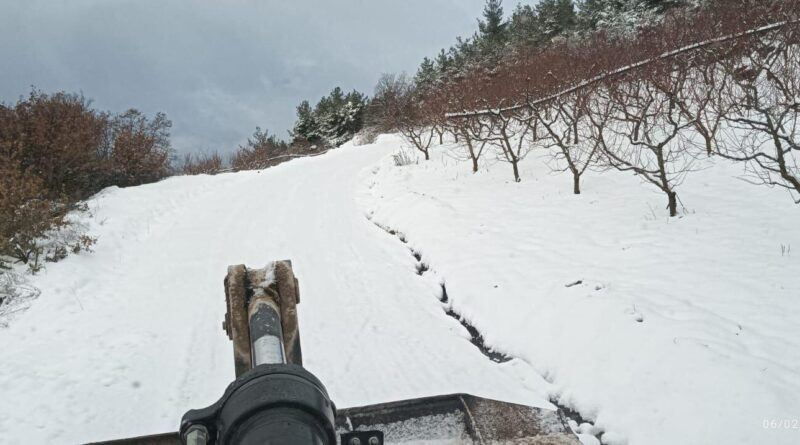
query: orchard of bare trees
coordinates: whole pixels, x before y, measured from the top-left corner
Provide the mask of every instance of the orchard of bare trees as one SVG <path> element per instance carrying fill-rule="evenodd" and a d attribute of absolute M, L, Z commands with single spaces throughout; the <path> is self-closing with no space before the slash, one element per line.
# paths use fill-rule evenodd
<path fill-rule="evenodd" d="M 741 162 L 747 181 L 789 190 L 793 199 L 800 204 L 800 146 L 798 122 L 800 107 L 800 0 L 746 1 L 713 3 L 702 9 L 674 9 L 657 24 L 638 30 L 636 39 L 611 37 L 600 30 L 589 36 L 557 39 L 501 59 L 494 66 L 476 66 L 466 74 L 435 86 L 398 77 L 384 78 L 376 91 L 376 103 L 384 102 L 384 121 L 397 130 L 427 159 L 436 134 L 448 133 L 477 172 L 480 157 L 490 154 L 509 164 L 513 181 L 522 181 L 518 164 L 532 151 L 544 153 L 552 170 L 570 172 L 574 194 L 582 192 L 581 176 L 589 169 L 629 171 L 661 193 L 670 216 L 679 215 L 681 183 L 713 157 Z"/>

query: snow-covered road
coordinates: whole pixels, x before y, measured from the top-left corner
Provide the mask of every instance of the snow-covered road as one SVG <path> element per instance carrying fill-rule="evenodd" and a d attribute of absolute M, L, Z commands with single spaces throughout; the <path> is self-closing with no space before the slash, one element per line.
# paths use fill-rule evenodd
<path fill-rule="evenodd" d="M 49 266 L 33 283 L 43 292 L 27 312 L 0 333 L 0 442 L 7 444 L 77 443 L 176 430 L 182 412 L 206 405 L 215 400 L 233 377 L 232 349 L 220 326 L 225 311 L 222 279 L 229 264 L 260 266 L 274 259 L 292 259 L 301 286 L 300 329 L 306 367 L 323 379 L 338 407 L 435 394 L 461 392 L 546 407 L 549 386 L 530 366 L 519 360 L 496 365 L 470 344 L 466 330 L 444 313 L 437 299 L 438 282 L 416 275 L 415 260 L 401 244 L 371 223 L 356 200 L 361 185 L 374 173 L 369 167 L 398 147 L 394 141 L 365 148 L 347 146 L 320 157 L 293 161 L 265 171 L 218 175 L 214 177 L 179 177 L 142 187 L 107 190 L 92 201 L 91 231 L 99 240 L 94 253 L 75 256 Z"/>

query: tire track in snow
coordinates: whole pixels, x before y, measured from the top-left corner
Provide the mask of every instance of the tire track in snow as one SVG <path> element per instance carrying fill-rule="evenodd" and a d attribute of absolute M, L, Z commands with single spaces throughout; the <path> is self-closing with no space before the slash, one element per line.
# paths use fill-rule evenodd
<path fill-rule="evenodd" d="M 487 344 L 481 332 L 473 325 L 453 309 L 451 299 L 447 292 L 446 282 L 440 281 L 441 293 L 438 298 L 446 315 L 457 320 L 470 334 L 470 342 L 478 348 L 481 353 L 495 363 L 504 363 L 514 359 L 525 360 L 497 350 Z M 605 431 L 595 425 L 595 420 L 584 417 L 579 411 L 561 402 L 559 394 L 553 394 L 549 399 L 563 417 L 567 419 L 570 426 L 575 434 L 594 437 L 599 445 L 603 443 L 601 438 Z M 420 251 L 410 245 L 404 233 L 375 221 L 368 214 L 367 219 L 383 231 L 390 235 L 395 237 L 407 247 L 416 261 L 415 268 L 417 275 L 422 276 L 431 270 L 429 265 L 424 260 Z M 553 384 L 552 379 L 542 376 L 546 380 Z"/>
<path fill-rule="evenodd" d="M 481 353 L 494 362 L 499 363 L 506 363 L 514 358 L 492 348 L 486 344 L 483 335 L 471 324 L 453 309 L 450 299 L 447 293 L 446 284 L 441 282 L 441 294 L 438 298 L 441 303 L 446 314 L 452 318 L 456 319 L 469 333 L 471 343 L 477 347 Z M 407 240 L 404 234 L 393 229 L 372 221 L 378 227 L 387 233 L 398 238 L 402 243 L 406 245 L 417 262 L 415 266 L 417 275 L 421 276 L 430 271 L 430 267 L 424 260 L 420 252 L 409 245 Z"/>

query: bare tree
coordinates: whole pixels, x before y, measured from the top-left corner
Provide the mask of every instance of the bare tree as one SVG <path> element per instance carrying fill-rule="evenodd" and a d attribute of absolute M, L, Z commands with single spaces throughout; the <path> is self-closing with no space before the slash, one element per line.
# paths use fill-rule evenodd
<path fill-rule="evenodd" d="M 670 81 L 660 79 L 656 82 L 638 77 L 611 85 L 607 98 L 613 108 L 608 125 L 608 130 L 602 130 L 603 137 L 598 139 L 605 161 L 611 166 L 622 171 L 631 171 L 647 182 L 654 185 L 667 195 L 669 213 L 671 217 L 677 216 L 678 195 L 674 189 L 682 183 L 687 173 L 691 171 L 696 157 L 689 149 L 693 143 L 688 132 L 683 131 L 693 124 L 681 111 L 670 94 L 664 94 L 662 90 Z M 671 83 L 672 90 L 680 89 L 680 84 Z M 608 135 L 616 136 L 609 140 Z M 613 145 L 609 145 L 610 140 L 614 141 Z M 660 73 L 653 73 L 655 77 Z"/>
<path fill-rule="evenodd" d="M 384 74 L 376 87 L 374 102 L 376 106 L 374 113 L 382 128 L 397 130 L 414 148 L 422 153 L 426 160 L 430 159 L 429 149 L 433 142 L 436 131 L 434 114 L 441 115 L 440 120 L 443 120 L 443 113 L 438 113 L 430 110 L 430 105 L 423 100 L 423 93 L 417 91 L 412 80 L 405 75 Z"/>
<path fill-rule="evenodd" d="M 485 148 L 488 143 L 488 137 L 489 127 L 483 118 L 479 117 L 470 117 L 466 118 L 453 119 L 447 126 L 456 139 L 456 142 L 462 140 L 466 149 L 466 157 L 471 161 L 473 174 L 477 172 L 479 168 L 479 160 L 484 152 Z"/>
<path fill-rule="evenodd" d="M 747 174 L 751 182 L 787 189 L 794 194 L 795 203 L 800 203 L 800 130 L 798 119 L 800 108 L 800 30 L 795 26 L 774 33 L 761 39 L 757 48 L 749 50 L 742 58 L 726 60 L 725 67 L 734 85 L 723 98 L 730 108 L 728 120 L 730 126 L 720 147 L 720 154 L 726 158 L 745 162 Z"/>
<path fill-rule="evenodd" d="M 424 93 L 416 90 L 413 84 L 409 84 L 404 93 L 399 98 L 398 104 L 400 108 L 397 114 L 397 126 L 400 133 L 413 147 L 424 155 L 425 160 L 430 160 L 430 148 L 434 141 L 434 137 L 440 130 L 439 123 L 435 117 L 437 113 L 430 108 L 430 104 L 423 100 Z M 442 138 L 441 133 L 439 133 L 440 140 Z"/>
<path fill-rule="evenodd" d="M 438 120 L 433 123 L 432 127 L 434 131 L 438 137 L 438 142 L 441 146 L 444 142 L 444 136 L 447 132 L 447 128 L 445 123 L 439 120 Z"/>
<path fill-rule="evenodd" d="M 489 143 L 499 149 L 499 159 L 511 164 L 515 183 L 521 181 L 518 164 L 532 149 L 531 141 L 536 139 L 538 124 L 536 116 L 525 109 L 506 112 L 495 112 L 489 115 L 488 119 L 489 125 L 486 138 Z"/>
<path fill-rule="evenodd" d="M 412 146 L 423 154 L 426 160 L 430 160 L 430 148 L 434 140 L 435 133 L 434 126 L 427 126 L 419 125 L 406 121 L 400 124 L 399 131 L 408 142 L 412 144 Z"/>
<path fill-rule="evenodd" d="M 581 176 L 597 158 L 599 144 L 597 140 L 588 136 L 586 132 L 588 118 L 586 107 L 591 91 L 585 90 L 580 92 L 560 96 L 539 107 L 536 114 L 538 120 L 544 128 L 546 136 L 541 139 L 547 148 L 553 149 L 551 168 L 557 171 L 571 171 L 573 178 L 573 194 L 581 194 L 580 181 Z"/>
<path fill-rule="evenodd" d="M 704 48 L 689 57 L 677 57 L 672 60 L 670 66 L 670 71 L 659 77 L 652 79 L 660 90 L 669 97 L 690 122 L 695 131 L 702 137 L 706 155 L 710 156 L 716 151 L 717 135 L 723 125 L 724 119 L 730 110 L 730 101 L 719 100 L 729 88 L 730 79 L 716 60 L 720 56 L 717 52 L 719 48 Z"/>

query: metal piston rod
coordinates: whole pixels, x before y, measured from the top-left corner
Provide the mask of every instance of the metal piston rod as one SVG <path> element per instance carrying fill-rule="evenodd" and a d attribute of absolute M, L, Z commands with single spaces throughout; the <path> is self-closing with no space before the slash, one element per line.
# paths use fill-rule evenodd
<path fill-rule="evenodd" d="M 251 342 L 251 362 L 254 367 L 263 364 L 286 364 L 286 358 L 284 348 L 279 309 L 270 298 L 258 298 L 251 302 L 249 312 L 249 331 Z"/>
<path fill-rule="evenodd" d="M 260 364 L 294 364 L 302 366 L 302 354 L 300 346 L 296 306 L 299 302 L 298 282 L 293 273 L 291 261 L 275 261 L 263 269 L 249 269 L 243 265 L 230 266 L 224 282 L 225 287 L 227 310 L 223 327 L 233 343 L 235 368 L 237 377 Z"/>

